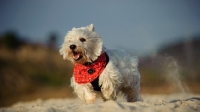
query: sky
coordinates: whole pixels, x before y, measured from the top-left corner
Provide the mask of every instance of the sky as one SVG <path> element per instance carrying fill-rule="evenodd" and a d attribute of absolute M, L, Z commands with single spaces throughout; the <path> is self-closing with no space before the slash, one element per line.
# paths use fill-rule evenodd
<path fill-rule="evenodd" d="M 9 30 L 13 30 L 17 31 L 18 35 L 23 37 L 30 41 L 40 43 L 46 43 L 51 32 L 56 32 L 58 35 L 57 47 L 61 45 L 67 32 L 74 27 L 81 27 L 86 26 L 93 23 L 95 27 L 95 31 L 103 38 L 104 45 L 108 48 L 115 48 L 126 49 L 132 52 L 138 53 L 138 55 L 153 52 L 157 50 L 164 43 L 173 41 L 181 37 L 184 38 L 189 37 L 196 34 L 200 34 L 200 0 L 122 0 L 53 0 L 0 0 L 0 34 L 4 33 L 4 32 Z"/>

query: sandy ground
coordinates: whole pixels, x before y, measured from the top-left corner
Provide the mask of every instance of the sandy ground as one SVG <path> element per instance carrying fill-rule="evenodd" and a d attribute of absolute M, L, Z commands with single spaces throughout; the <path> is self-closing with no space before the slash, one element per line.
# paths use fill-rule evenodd
<path fill-rule="evenodd" d="M 86 105 L 77 98 L 73 99 L 51 99 L 45 100 L 39 99 L 34 101 L 26 102 L 19 102 L 10 107 L 6 108 L 0 108 L 0 112 L 123 112 L 172 112 L 176 111 L 177 112 L 200 112 L 200 95 L 188 94 L 179 94 L 159 95 L 149 95 L 145 94 L 147 95 L 142 95 L 144 102 L 127 103 L 125 100 L 120 97 L 117 101 L 110 101 L 104 102 L 100 99 L 97 99 L 96 103 L 94 104 Z"/>

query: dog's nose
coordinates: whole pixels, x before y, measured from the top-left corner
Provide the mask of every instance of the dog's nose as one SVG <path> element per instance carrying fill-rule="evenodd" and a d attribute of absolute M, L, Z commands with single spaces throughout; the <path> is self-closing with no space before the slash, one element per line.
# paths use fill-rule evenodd
<path fill-rule="evenodd" d="M 76 45 L 70 45 L 70 49 L 73 50 L 76 48 Z"/>

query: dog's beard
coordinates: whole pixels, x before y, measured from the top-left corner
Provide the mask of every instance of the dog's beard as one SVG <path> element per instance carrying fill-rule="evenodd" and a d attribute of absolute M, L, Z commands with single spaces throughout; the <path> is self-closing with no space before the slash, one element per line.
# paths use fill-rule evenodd
<path fill-rule="evenodd" d="M 94 51 L 93 52 L 93 47 L 88 47 L 88 46 L 84 48 L 76 45 L 76 48 L 74 49 L 70 49 L 70 47 L 66 50 L 68 50 L 67 53 L 67 59 L 68 59 L 73 63 L 85 64 L 87 62 L 92 62 L 94 61 L 99 57 L 97 56 L 93 53 Z"/>

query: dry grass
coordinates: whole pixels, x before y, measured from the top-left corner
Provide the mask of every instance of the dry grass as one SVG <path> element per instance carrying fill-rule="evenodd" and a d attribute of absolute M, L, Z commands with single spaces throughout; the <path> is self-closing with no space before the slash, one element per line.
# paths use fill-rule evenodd
<path fill-rule="evenodd" d="M 0 96 L 1 100 L 0 102 L 0 106 L 3 106 L 10 105 L 9 100 L 12 99 L 18 99 L 22 96 L 27 95 L 31 93 L 33 93 L 44 87 L 61 87 L 66 86 L 67 88 L 69 84 L 69 80 L 72 74 L 72 64 L 69 62 L 62 59 L 57 50 L 48 48 L 41 45 L 31 45 L 27 44 L 15 50 L 3 48 L 4 47 L 0 47 Z"/>

